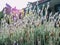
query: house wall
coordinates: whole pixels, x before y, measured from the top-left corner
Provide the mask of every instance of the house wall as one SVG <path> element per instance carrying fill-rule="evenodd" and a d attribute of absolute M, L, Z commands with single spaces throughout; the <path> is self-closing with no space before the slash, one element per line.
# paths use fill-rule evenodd
<path fill-rule="evenodd" d="M 51 0 L 50 6 L 52 7 L 57 4 L 60 4 L 60 0 Z"/>

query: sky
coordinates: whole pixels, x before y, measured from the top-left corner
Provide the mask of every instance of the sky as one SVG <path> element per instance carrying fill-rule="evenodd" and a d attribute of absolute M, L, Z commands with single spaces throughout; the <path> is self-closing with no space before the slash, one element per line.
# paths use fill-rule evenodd
<path fill-rule="evenodd" d="M 0 0 L 0 12 L 6 5 L 4 4 L 8 3 L 11 7 L 15 7 L 15 5 L 17 9 L 21 9 L 27 6 L 28 2 L 33 2 L 37 0 Z"/>

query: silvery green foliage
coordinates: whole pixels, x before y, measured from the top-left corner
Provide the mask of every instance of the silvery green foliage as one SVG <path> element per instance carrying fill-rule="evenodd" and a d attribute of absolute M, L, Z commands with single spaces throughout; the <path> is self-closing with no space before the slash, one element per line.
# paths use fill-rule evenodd
<path fill-rule="evenodd" d="M 51 15 L 49 16 L 49 21 L 48 22 L 46 21 L 47 19 L 46 17 L 48 12 L 48 8 L 49 8 L 49 1 L 47 7 L 46 7 L 43 5 L 42 10 L 40 10 L 41 11 L 40 14 L 41 16 L 38 15 L 38 14 L 36 14 L 36 12 L 32 13 L 32 15 L 30 13 L 29 16 L 26 16 L 22 19 L 18 19 L 17 22 L 13 22 L 13 23 L 7 24 L 6 19 L 5 18 L 7 17 L 5 16 L 4 20 L 3 18 L 1 23 L 2 23 L 1 26 L 2 27 L 1 30 L 0 30 L 1 32 L 0 32 L 0 42 L 5 44 L 5 45 L 59 45 L 59 42 L 60 42 L 60 28 L 59 27 L 56 28 L 54 27 L 54 24 L 56 22 L 56 19 L 54 19 L 55 16 L 58 15 L 58 13 L 56 13 L 54 15 L 52 14 L 52 12 L 49 15 Z M 43 16 L 43 10 L 45 11 L 45 16 Z M 43 20 L 43 25 L 41 23 L 42 20 Z M 54 21 L 50 21 L 51 20 L 53 19 Z M 60 16 L 60 13 L 59 16 Z M 44 9 L 44 8 L 46 8 Z M 52 16 L 53 15 L 53 16 Z"/>

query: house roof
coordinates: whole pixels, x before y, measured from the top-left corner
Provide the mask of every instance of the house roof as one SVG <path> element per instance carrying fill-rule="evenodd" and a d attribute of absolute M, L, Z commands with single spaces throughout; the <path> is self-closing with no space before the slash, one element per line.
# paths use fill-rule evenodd
<path fill-rule="evenodd" d="M 47 0 L 43 1 L 38 1 L 38 5 L 43 4 L 50 1 L 51 0 Z M 37 1 L 33 2 L 27 2 L 33 5 L 36 5 L 37 3 Z"/>

